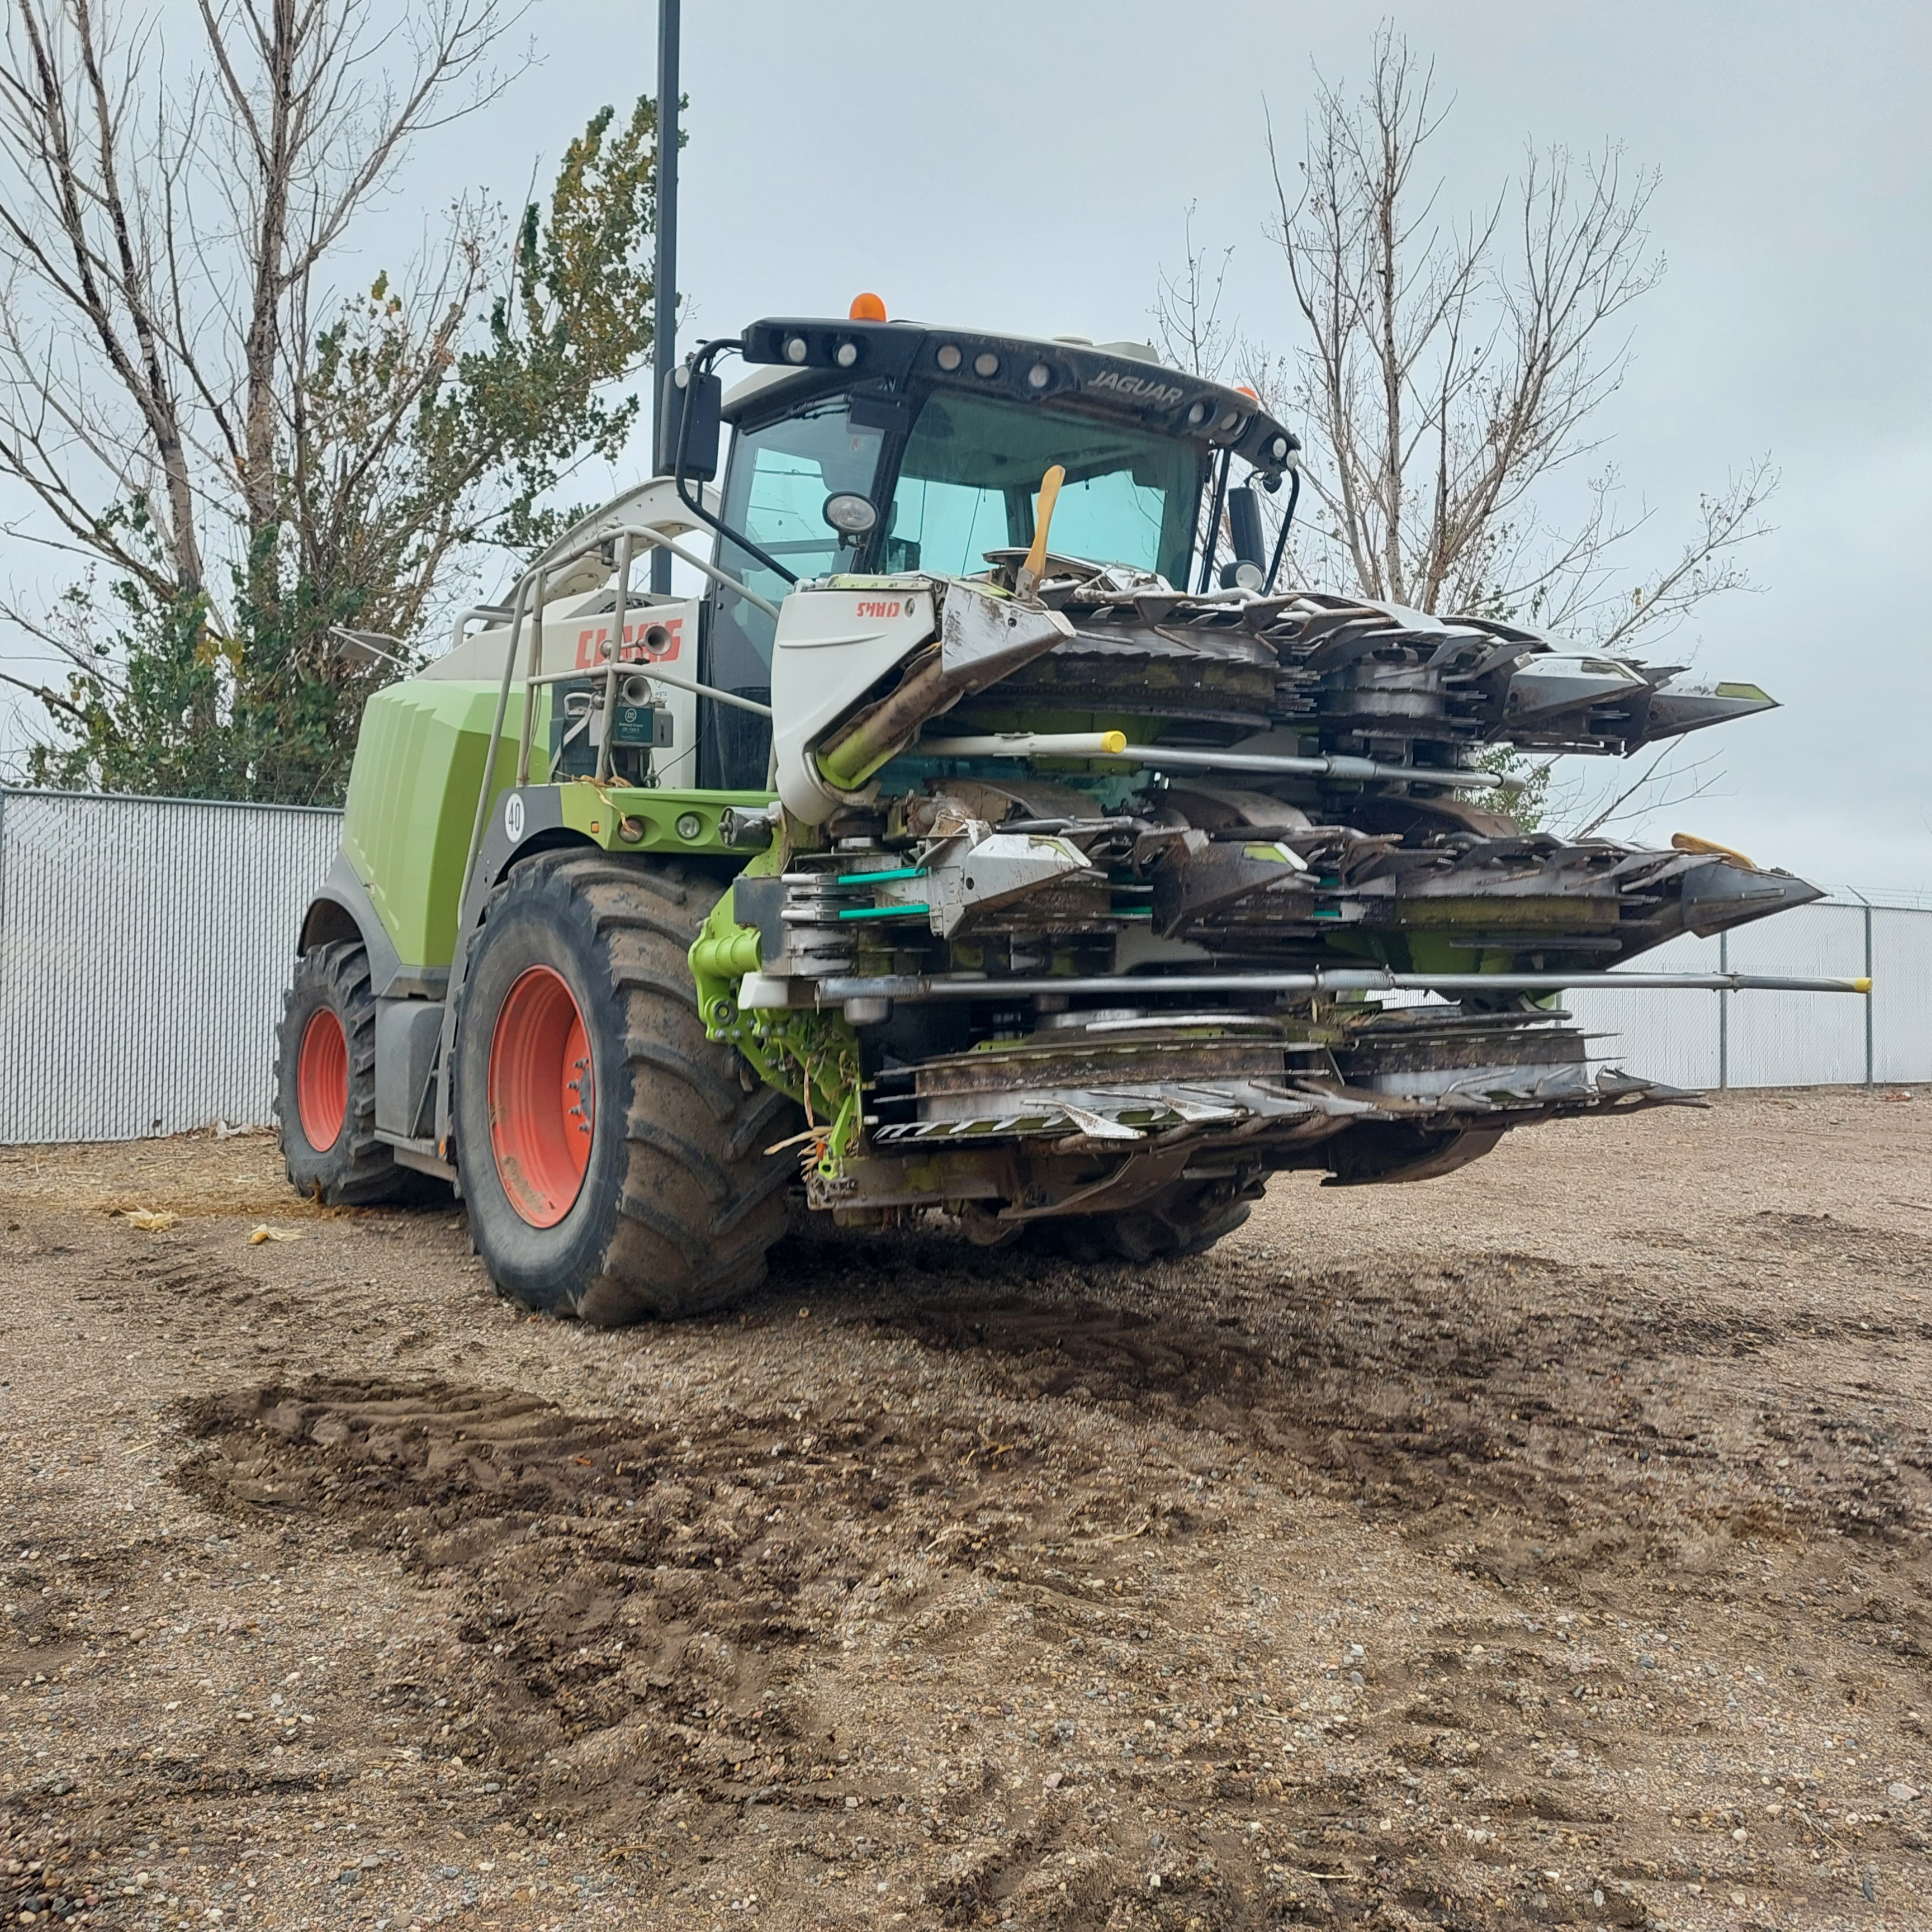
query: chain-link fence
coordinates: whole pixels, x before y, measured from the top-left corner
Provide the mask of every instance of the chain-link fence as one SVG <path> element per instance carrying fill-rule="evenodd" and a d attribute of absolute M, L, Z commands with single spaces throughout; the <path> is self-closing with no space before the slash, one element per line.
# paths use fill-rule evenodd
<path fill-rule="evenodd" d="M 326 810 L 0 790 L 0 1144 L 136 1138 L 209 1125 L 268 1123 L 274 1110 L 274 1029 L 303 911 L 335 853 L 340 816 Z M 1642 958 L 1643 969 L 1874 978 L 1874 995 L 1578 992 L 1564 1004 L 1598 1037 L 1592 1052 L 1630 1071 L 1690 1088 L 1932 1082 L 1932 908 L 1864 903 L 1852 896 L 1802 908 L 1718 940 L 1680 939 Z"/>
<path fill-rule="evenodd" d="M 0 1144 L 134 1138 L 226 1122 L 262 1124 L 273 1117 L 275 1026 L 303 914 L 338 846 L 340 814 L 331 810 L 0 790 Z"/>

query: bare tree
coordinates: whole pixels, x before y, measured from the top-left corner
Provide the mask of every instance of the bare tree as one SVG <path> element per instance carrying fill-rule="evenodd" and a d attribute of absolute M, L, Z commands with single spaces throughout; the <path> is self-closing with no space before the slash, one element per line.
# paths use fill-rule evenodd
<path fill-rule="evenodd" d="M 1226 279 L 1234 250 L 1232 244 L 1222 248 L 1216 259 L 1196 242 L 1193 230 L 1197 206 L 1190 202 L 1186 213 L 1184 231 L 1184 266 L 1177 273 L 1160 271 L 1160 288 L 1152 314 L 1160 339 L 1159 346 L 1169 364 L 1209 380 L 1218 380 L 1240 346 L 1238 328 L 1220 316 Z"/>
<path fill-rule="evenodd" d="M 40 513 L 14 532 L 95 557 L 161 597 L 205 595 L 212 626 L 224 632 L 226 583 L 209 568 L 210 550 L 244 565 L 280 526 L 290 426 L 300 410 L 320 266 L 360 210 L 389 182 L 413 138 L 494 97 L 505 82 L 488 64 L 509 22 L 501 0 L 432 0 L 392 10 L 369 0 L 198 0 L 196 56 L 173 67 L 154 21 L 124 22 L 110 0 L 13 0 L 0 77 L 0 220 L 12 267 L 0 291 L 0 472 L 25 488 Z"/>
<path fill-rule="evenodd" d="M 1318 78 L 1299 161 L 1286 161 L 1270 122 L 1267 137 L 1276 207 L 1267 231 L 1286 266 L 1299 339 L 1273 348 L 1248 338 L 1221 313 L 1226 258 L 1212 264 L 1187 227 L 1184 271 L 1162 276 L 1156 313 L 1169 358 L 1210 375 L 1230 363 L 1304 439 L 1304 501 L 1288 566 L 1304 582 L 1435 613 L 1468 612 L 1515 620 L 1610 649 L 1674 625 L 1709 597 L 1745 585 L 1738 550 L 1765 529 L 1761 512 L 1778 479 L 1766 459 L 1749 464 L 1700 500 L 1693 531 L 1664 564 L 1635 569 L 1633 541 L 1652 521 L 1648 509 L 1626 510 L 1617 472 L 1605 458 L 1604 406 L 1622 386 L 1628 366 L 1630 311 L 1664 273 L 1644 226 L 1658 178 L 1628 166 L 1616 147 L 1580 160 L 1560 147 L 1528 154 L 1519 178 L 1478 212 L 1452 220 L 1427 163 L 1448 112 L 1431 67 L 1387 26 L 1376 36 L 1367 82 L 1357 95 Z M 1486 761 L 1531 778 L 1532 808 L 1588 831 L 1702 794 L 1716 781 L 1708 759 L 1682 764 L 1671 746 L 1633 783 L 1556 782 L 1544 767 L 1499 746 Z"/>
<path fill-rule="evenodd" d="M 1246 345 L 1250 380 L 1301 429 L 1309 447 L 1304 474 L 1313 512 L 1297 545 L 1299 568 L 1323 582 L 1423 610 L 1484 611 L 1613 643 L 1681 617 L 1704 598 L 1744 583 L 1736 550 L 1763 528 L 1760 512 L 1777 480 L 1766 461 L 1750 464 L 1701 502 L 1697 528 L 1670 562 L 1633 581 L 1624 561 L 1648 512 L 1624 513 L 1614 468 L 1580 473 L 1604 449 L 1600 412 L 1622 383 L 1629 361 L 1628 312 L 1664 272 L 1644 228 L 1658 177 L 1629 169 L 1615 147 L 1580 161 L 1560 148 L 1528 154 L 1520 178 L 1483 209 L 1455 221 L 1442 213 L 1443 185 L 1426 173 L 1430 146 L 1446 117 L 1432 69 L 1387 27 L 1376 36 L 1367 85 L 1357 98 L 1324 81 L 1317 86 L 1300 161 L 1289 165 L 1268 130 L 1276 212 L 1268 230 L 1287 268 L 1301 338 L 1285 356 Z M 1552 502 L 1567 473 L 1576 475 L 1582 511 L 1564 518 Z M 1187 285 L 1165 281 L 1162 306 L 1179 321 Z"/>

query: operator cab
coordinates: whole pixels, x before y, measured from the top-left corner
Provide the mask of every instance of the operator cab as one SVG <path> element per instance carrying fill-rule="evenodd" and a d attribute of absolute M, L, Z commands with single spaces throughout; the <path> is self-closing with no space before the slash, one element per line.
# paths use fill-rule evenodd
<path fill-rule="evenodd" d="M 1209 520 L 1217 524 L 1231 457 L 1240 456 L 1272 491 L 1299 446 L 1248 394 L 1163 368 L 1146 350 L 937 330 L 908 322 L 764 320 L 744 332 L 741 352 L 758 368 L 724 399 L 722 414 L 733 430 L 714 561 L 769 604 L 778 604 L 795 580 L 844 574 L 982 574 L 991 554 L 1024 548 L 1033 541 L 1037 490 L 1049 465 L 1066 471 L 1052 526 L 1054 553 L 1156 576 L 1178 590 L 1190 587 Z M 775 626 L 772 617 L 731 590 L 720 587 L 710 610 L 705 681 L 760 703 L 769 702 Z M 755 715 L 704 704 L 700 783 L 728 790 L 764 784 L 770 746 L 770 726 Z M 1212 557 L 1202 557 L 1200 588 L 1209 588 Z"/>

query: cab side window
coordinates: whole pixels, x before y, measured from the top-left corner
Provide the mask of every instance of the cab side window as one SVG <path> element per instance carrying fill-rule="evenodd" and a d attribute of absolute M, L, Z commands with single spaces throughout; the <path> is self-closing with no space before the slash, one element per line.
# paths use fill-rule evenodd
<path fill-rule="evenodd" d="M 883 438 L 879 430 L 851 425 L 842 394 L 779 422 L 735 436 L 725 487 L 724 519 L 800 579 L 827 574 L 850 566 L 851 553 L 821 514 L 827 496 L 844 492 L 871 495 Z M 711 628 L 709 682 L 758 702 L 769 703 L 775 626 L 771 617 L 722 586 L 717 592 Z M 754 715 L 707 702 L 700 724 L 701 783 L 728 789 L 757 789 L 766 783 L 770 726 Z M 779 604 L 790 586 L 768 564 L 721 537 L 718 565 L 771 604 Z"/>

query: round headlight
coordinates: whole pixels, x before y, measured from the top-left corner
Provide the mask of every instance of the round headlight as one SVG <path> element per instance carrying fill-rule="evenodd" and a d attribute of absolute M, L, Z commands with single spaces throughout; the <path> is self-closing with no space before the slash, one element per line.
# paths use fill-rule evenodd
<path fill-rule="evenodd" d="M 1052 372 L 1048 366 L 1043 362 L 1036 362 L 1028 370 L 1027 380 L 1029 386 L 1034 390 L 1043 390 L 1051 381 Z"/>
<path fill-rule="evenodd" d="M 956 372 L 961 366 L 963 358 L 962 351 L 956 345 L 949 344 L 941 346 L 937 352 L 935 358 L 938 367 L 945 373 Z"/>
<path fill-rule="evenodd" d="M 982 378 L 992 378 L 998 374 L 1000 362 L 997 355 L 989 351 L 983 351 L 975 358 L 973 366 L 975 374 Z"/>
<path fill-rule="evenodd" d="M 1190 406 L 1186 416 L 1186 422 L 1191 426 L 1198 427 L 1205 421 L 1209 412 L 1209 406 L 1205 402 L 1198 401 Z"/>
<path fill-rule="evenodd" d="M 856 344 L 848 340 L 839 342 L 835 351 L 835 361 L 840 368 L 849 368 L 854 366 L 858 358 L 858 348 Z"/>
<path fill-rule="evenodd" d="M 871 530 L 878 521 L 878 508 L 868 498 L 856 493 L 843 492 L 831 494 L 825 500 L 821 512 L 824 521 L 831 527 L 848 536 L 861 536 Z"/>
<path fill-rule="evenodd" d="M 805 364 L 808 354 L 808 345 L 803 336 L 796 335 L 785 340 L 784 352 L 788 361 L 795 365 Z"/>
<path fill-rule="evenodd" d="M 696 841 L 704 834 L 704 822 L 697 813 L 686 812 L 678 818 L 676 822 L 676 829 L 680 838 L 688 841 Z"/>

